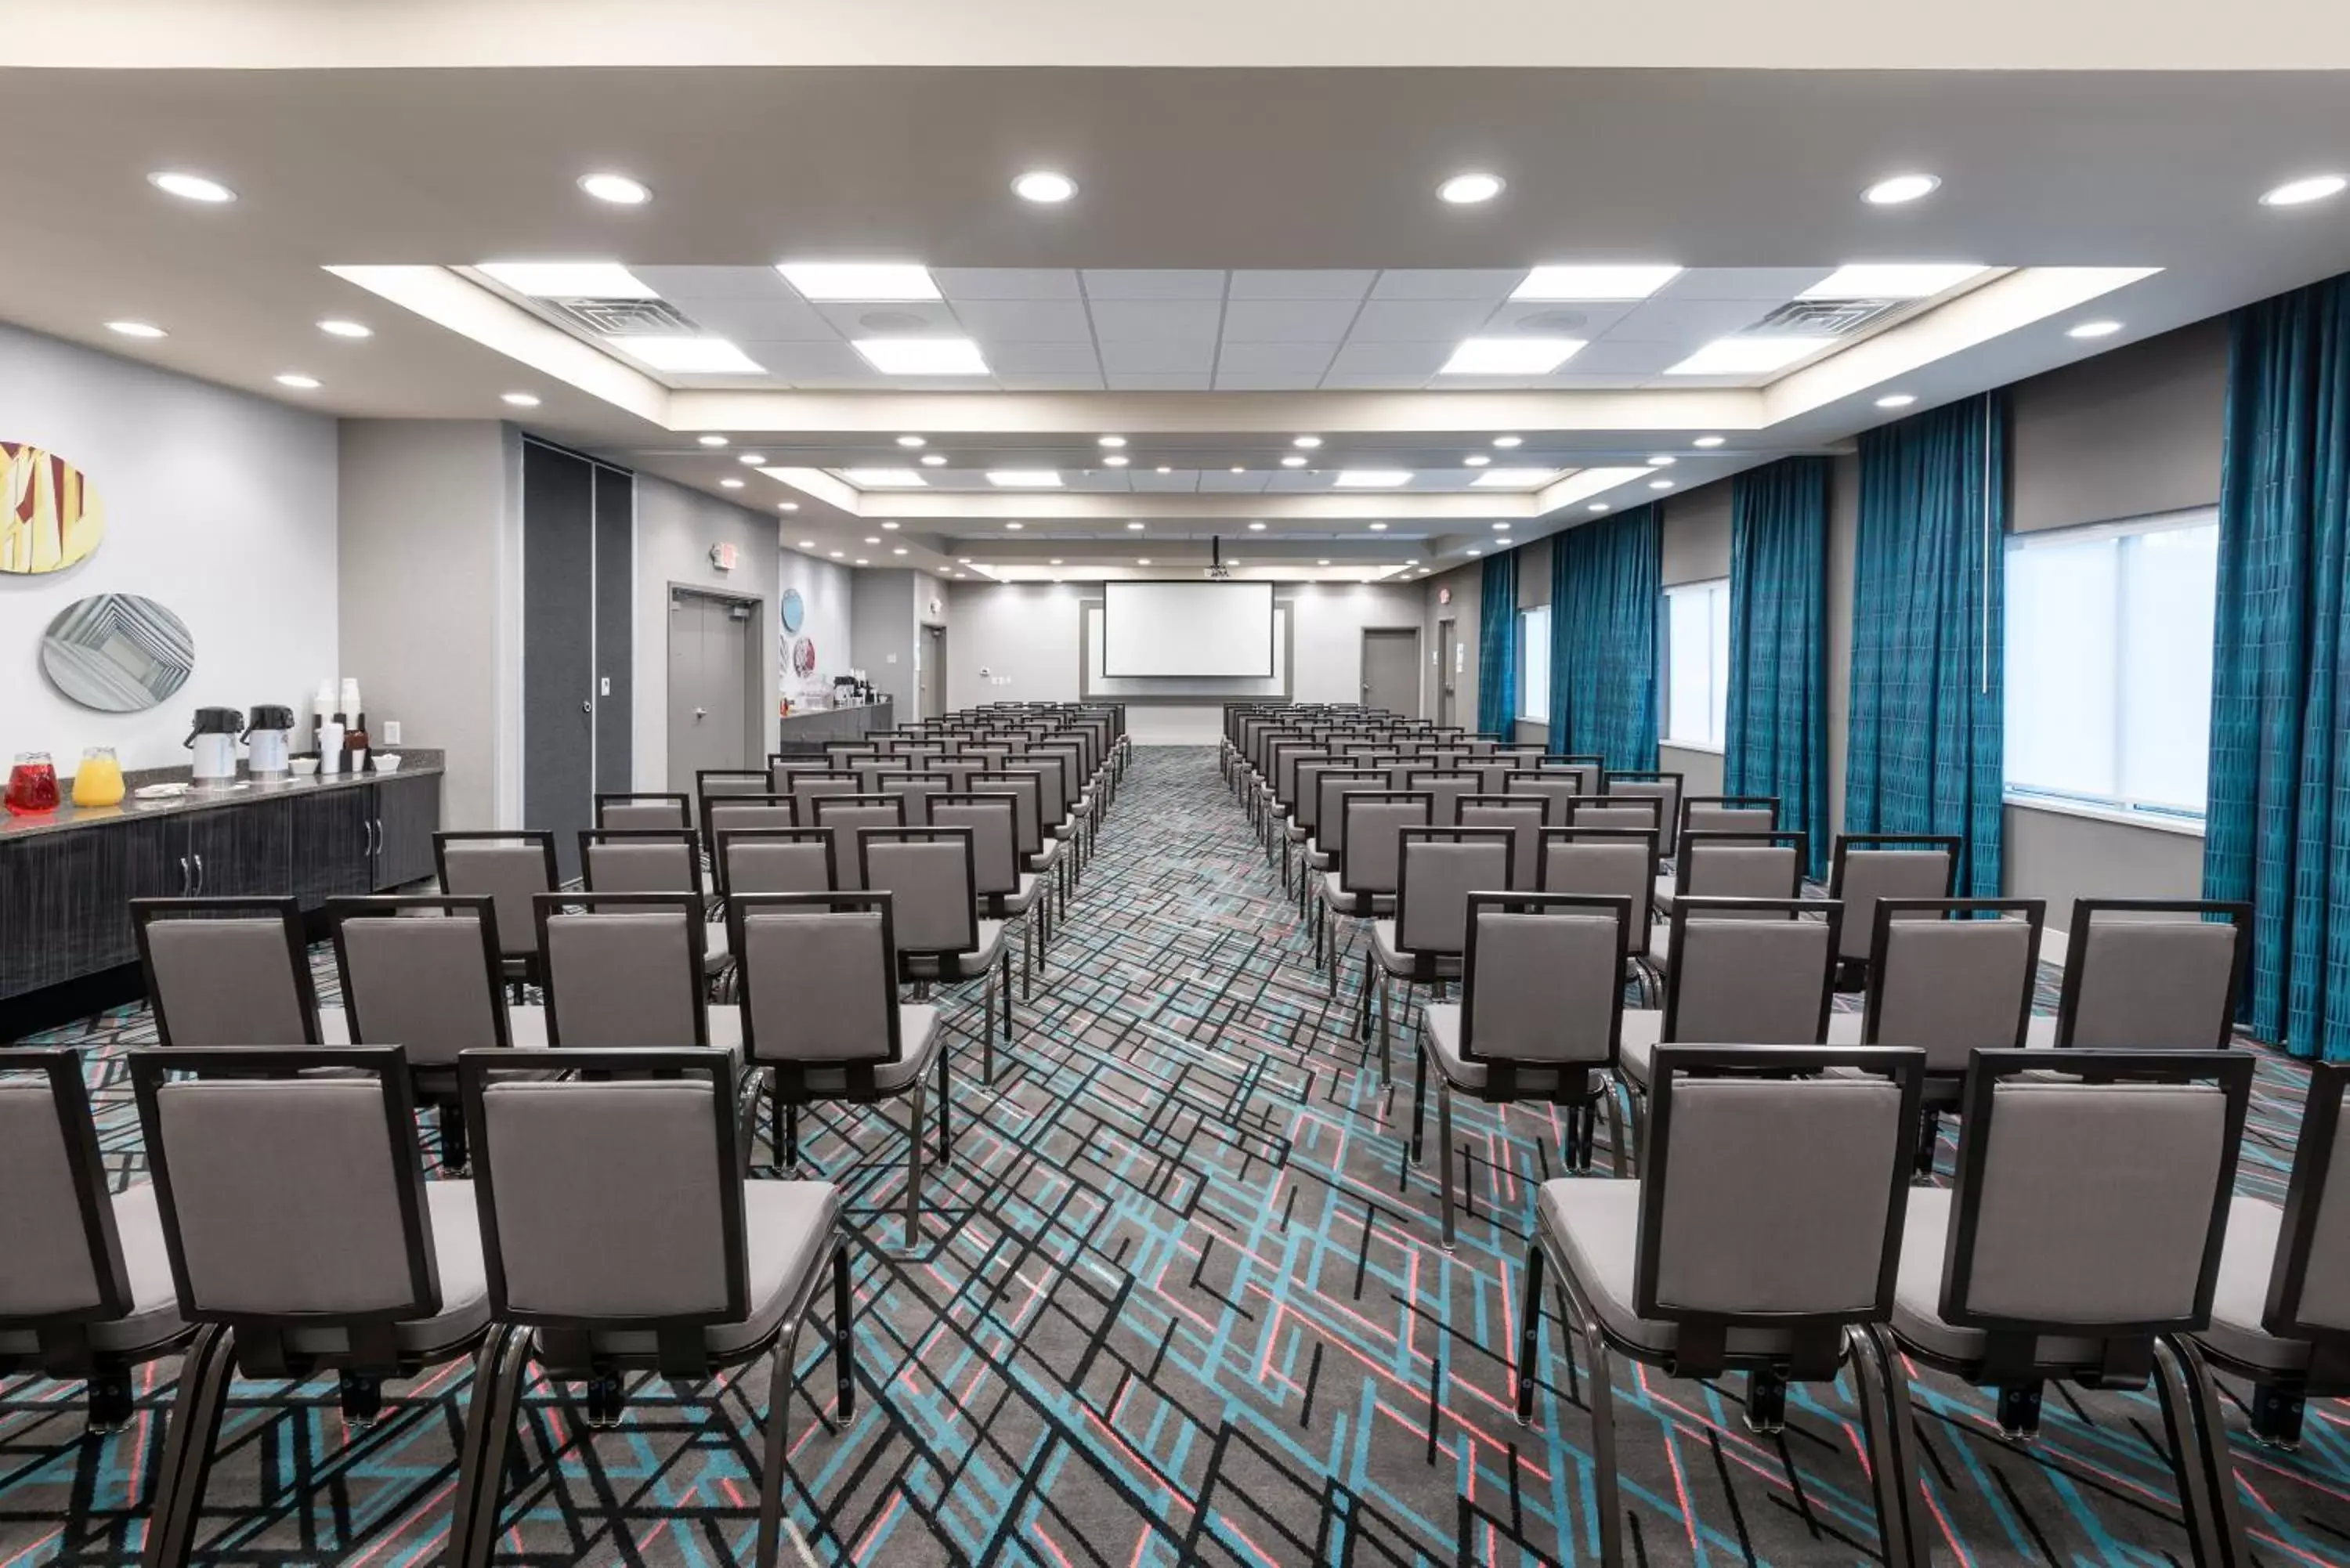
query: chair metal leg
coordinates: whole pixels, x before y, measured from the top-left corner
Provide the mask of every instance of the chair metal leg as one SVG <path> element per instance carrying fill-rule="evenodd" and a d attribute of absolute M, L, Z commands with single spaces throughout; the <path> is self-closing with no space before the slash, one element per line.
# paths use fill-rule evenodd
<path fill-rule="evenodd" d="M 1538 1351 L 1544 1262 L 1542 1247 L 1538 1240 L 1529 1246 L 1513 1373 L 1515 1417 L 1520 1426 L 1527 1425 L 1531 1418 Z"/>
<path fill-rule="evenodd" d="M 771 1368 L 768 1415 L 759 1480 L 760 1513 L 754 1558 L 758 1568 L 776 1568 L 780 1548 L 783 1482 L 785 1467 L 792 1352 L 796 1334 L 782 1335 L 770 1353 Z"/>
<path fill-rule="evenodd" d="M 1440 1080 L 1437 1090 L 1441 1205 L 1442 1248 L 1448 1253 L 1454 1250 L 1455 1239 L 1452 1128 L 1449 1084 Z"/>
<path fill-rule="evenodd" d="M 101 1437 L 122 1431 L 130 1423 L 135 1408 L 135 1397 L 129 1368 L 111 1366 L 92 1372 L 85 1383 L 86 1415 L 85 1430 L 88 1435 Z"/>
<path fill-rule="evenodd" d="M 1626 1081 L 1621 1084 L 1628 1116 L 1631 1148 L 1623 1175 L 1636 1178 L 1640 1153 L 1645 1146 L 1644 1137 L 1645 1121 L 1643 1095 L 1636 1086 Z"/>
<path fill-rule="evenodd" d="M 786 1170 L 796 1173 L 799 1165 L 798 1144 L 798 1107 L 796 1104 L 788 1104 L 784 1106 L 785 1136 L 783 1162 Z"/>
<path fill-rule="evenodd" d="M 910 1251 L 920 1246 L 920 1195 L 922 1169 L 925 1086 L 918 1076 L 911 1088 L 906 1218 L 906 1246 Z"/>
<path fill-rule="evenodd" d="M 1620 1178 L 1632 1174 L 1632 1156 L 1627 1143 L 1625 1120 L 1615 1085 L 1611 1082 L 1606 1087 L 1603 1095 L 1609 1124 L 1613 1174 Z"/>
<path fill-rule="evenodd" d="M 1598 1514 L 1599 1562 L 1607 1568 L 1622 1568 L 1624 1561 L 1620 1490 L 1616 1449 L 1611 1359 L 1596 1317 L 1586 1313 L 1579 1314 L 1587 1363 L 1587 1396 L 1593 1422 L 1594 1499 Z"/>
<path fill-rule="evenodd" d="M 996 980 L 994 967 L 991 965 L 987 968 L 983 993 L 983 1082 L 993 1085 L 994 1075 L 994 1021 Z"/>
<path fill-rule="evenodd" d="M 2190 1343 L 2164 1334 L 2156 1338 L 2154 1373 L 2194 1562 L 2201 1568 L 2241 1568 L 2251 1562 L 2236 1496 L 2236 1479 L 2227 1446 L 2223 1415 L 2202 1357 Z"/>
<path fill-rule="evenodd" d="M 1425 1118 L 1428 1076 L 1428 1056 L 1426 1044 L 1422 1043 L 1416 1047 L 1413 1123 L 1409 1142 L 1409 1160 L 1417 1165 L 1422 1158 L 1422 1138 Z"/>
<path fill-rule="evenodd" d="M 1002 1001 L 1003 1040 L 1007 1047 L 1014 1038 L 1014 1021 L 1013 1017 L 1014 997 L 1012 985 L 1011 951 L 1007 944 L 1003 950 L 999 962 L 1001 971 L 1000 992 Z"/>
<path fill-rule="evenodd" d="M 845 1242 L 835 1248 L 833 1262 L 834 1331 L 833 1343 L 837 1386 L 837 1417 L 844 1425 L 854 1418 L 856 1405 L 854 1331 L 849 1256 Z"/>
<path fill-rule="evenodd" d="M 1387 978 L 1383 972 L 1379 977 L 1377 1002 L 1378 1012 L 1378 1026 L 1381 1084 L 1391 1085 L 1391 991 Z M 1402 985 L 1406 1011 L 1409 1015 L 1412 989 L 1410 981 L 1405 981 Z"/>
<path fill-rule="evenodd" d="M 463 1441 L 460 1476 L 444 1563 L 451 1568 L 486 1568 L 496 1541 L 504 1471 L 531 1342 L 531 1331 L 521 1326 L 495 1330 L 483 1347 L 470 1399 Z"/>
<path fill-rule="evenodd" d="M 205 1324 L 199 1328 L 182 1361 L 141 1558 L 142 1568 L 183 1568 L 190 1559 L 198 1513 L 224 1407 L 224 1397 L 232 1368 L 234 1343 L 231 1332 L 218 1324 Z"/>
<path fill-rule="evenodd" d="M 442 1167 L 446 1175 L 462 1176 L 468 1170 L 469 1158 L 466 1128 L 461 1105 L 444 1104 L 438 1109 L 437 1119 Z"/>
<path fill-rule="evenodd" d="M 1921 1109 L 1913 1164 L 1913 1174 L 1921 1181 L 1930 1179 L 1934 1170 L 1939 1142 L 1940 1119 L 1939 1111 L 1931 1108 Z"/>
<path fill-rule="evenodd" d="M 951 1160 L 951 1142 L 950 1118 L 950 1052 L 941 1047 L 938 1052 L 938 1087 L 939 1160 L 942 1166 Z"/>
<path fill-rule="evenodd" d="M 1034 971 L 1036 943 L 1033 915 L 1022 920 L 1022 983 L 1021 993 L 1023 1001 L 1033 1000 Z"/>
<path fill-rule="evenodd" d="M 1848 1326 L 1845 1335 L 1856 1379 L 1883 1555 L 1889 1568 L 1930 1568 L 1930 1557 L 1920 1520 L 1921 1494 L 1907 1376 L 1887 1330 L 1880 1324 Z"/>

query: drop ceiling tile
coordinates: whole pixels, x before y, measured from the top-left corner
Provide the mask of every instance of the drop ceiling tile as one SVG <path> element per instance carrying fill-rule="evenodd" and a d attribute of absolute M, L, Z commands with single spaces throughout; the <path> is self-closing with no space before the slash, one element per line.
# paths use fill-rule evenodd
<path fill-rule="evenodd" d="M 1136 339 L 1103 342 L 1100 352 L 1102 369 L 1114 377 L 1123 373 L 1210 373 L 1215 366 L 1215 348 L 1212 342 Z"/>
<path fill-rule="evenodd" d="M 1199 475 L 1197 490 L 1202 493 L 1258 493 L 1263 491 L 1272 474 L 1264 471 L 1250 470 L 1238 474 L 1223 471 L 1206 471 Z M 1283 472 L 1275 469 L 1272 473 Z"/>
<path fill-rule="evenodd" d="M 1565 336 L 1592 339 L 1613 327 L 1635 308 L 1636 302 L 1558 304 L 1537 302 L 1505 302 L 1479 330 L 1487 335 Z"/>
<path fill-rule="evenodd" d="M 1076 342 L 1036 342 L 985 343 L 983 352 L 989 367 L 1000 375 L 1059 374 L 1098 374 L 1099 365 L 1093 344 L 1089 340 Z"/>
<path fill-rule="evenodd" d="M 1374 300 L 1482 300 L 1497 305 L 1524 278 L 1527 268 L 1501 269 L 1392 269 L 1382 272 L 1368 296 Z"/>
<path fill-rule="evenodd" d="M 1063 470 L 1063 486 L 1066 491 L 1087 493 L 1125 493 L 1129 492 L 1130 486 L 1125 472 L 1115 470 Z"/>
<path fill-rule="evenodd" d="M 954 313 L 969 334 L 991 350 L 1012 343 L 1091 344 L 1093 332 L 1084 304 L 1076 300 L 1053 301 L 958 301 Z"/>
<path fill-rule="evenodd" d="M 1274 373 L 1303 379 L 1299 384 L 1310 387 L 1330 366 L 1336 346 L 1327 342 L 1227 342 L 1222 348 L 1215 361 L 1218 371 L 1245 374 Z"/>
<path fill-rule="evenodd" d="M 1330 367 L 1330 374 L 1368 374 L 1425 378 L 1435 374 L 1453 351 L 1453 340 L 1430 340 L 1401 342 L 1371 342 L 1351 339 L 1339 349 Z"/>
<path fill-rule="evenodd" d="M 749 341 L 737 344 L 742 349 L 778 379 L 795 380 L 808 376 L 849 376 L 879 384 L 883 380 L 854 348 L 836 337 L 828 341 Z"/>
<path fill-rule="evenodd" d="M 1203 370 L 1198 373 L 1110 372 L 1104 377 L 1109 389 L 1117 390 L 1207 390 L 1210 386 L 1210 376 Z"/>
<path fill-rule="evenodd" d="M 820 303 L 813 307 L 845 337 L 932 336 L 965 336 L 965 331 L 951 307 L 941 301 L 906 302 Z"/>
<path fill-rule="evenodd" d="M 1835 268 L 1825 266 L 1745 268 L 1703 268 L 1686 270 L 1651 298 L 1657 300 L 1731 300 L 1766 301 L 1773 305 L 1783 304 L 1825 277 Z"/>
<path fill-rule="evenodd" d="M 1096 301 L 1090 308 L 1097 337 L 1106 345 L 1111 342 L 1185 342 L 1211 348 L 1216 339 L 1222 306 L 1218 301 Z"/>
<path fill-rule="evenodd" d="M 627 269 L 664 298 L 677 303 L 689 299 L 758 299 L 780 296 L 798 297 L 773 266 L 653 266 L 632 265 Z"/>
<path fill-rule="evenodd" d="M 1316 389 L 1319 385 L 1319 373 L 1245 371 L 1236 371 L 1226 369 L 1218 370 L 1214 381 L 1215 389 L 1241 391 L 1304 391 Z"/>
<path fill-rule="evenodd" d="M 1226 274 L 1220 270 L 1133 269 L 1086 269 L 1082 275 L 1085 292 L 1090 300 L 1198 300 L 1219 301 L 1223 297 Z"/>
<path fill-rule="evenodd" d="M 891 390 L 910 392 L 988 392 L 1001 389 L 999 383 L 991 376 L 903 376 L 881 379 L 881 384 Z"/>
<path fill-rule="evenodd" d="M 766 297 L 736 296 L 671 300 L 704 331 L 736 342 L 764 341 L 838 342 L 842 334 L 812 306 L 788 293 Z"/>
<path fill-rule="evenodd" d="M 1130 471 L 1130 483 L 1134 492 L 1159 493 L 1191 493 L 1196 490 L 1199 477 L 1195 471 L 1181 470 L 1167 474 L 1158 474 L 1154 469 L 1139 472 Z"/>
<path fill-rule="evenodd" d="M 1461 339 L 1480 332 L 1493 315 L 1493 302 L 1475 300 L 1381 300 L 1375 298 L 1363 305 L 1348 336 L 1349 343 L 1443 343 L 1448 349 Z"/>
<path fill-rule="evenodd" d="M 1243 270 L 1231 274 L 1230 297 L 1234 300 L 1311 300 L 1359 301 L 1378 276 L 1376 270 Z"/>
<path fill-rule="evenodd" d="M 1695 345 L 1690 342 L 1649 342 L 1604 338 L 1588 344 L 1556 372 L 1551 379 L 1567 376 L 1624 379 L 1660 373 L 1667 366 L 1685 357 Z"/>
<path fill-rule="evenodd" d="M 1000 373 L 997 379 L 1004 390 L 1022 392 L 1097 390 L 1104 389 L 1102 375 L 1097 370 L 1085 373 Z"/>
<path fill-rule="evenodd" d="M 1323 378 L 1321 386 L 1324 389 L 1345 390 L 1416 390 L 1423 389 L 1429 378 L 1427 374 L 1383 372 L 1343 372 L 1335 369 Z"/>
<path fill-rule="evenodd" d="M 949 300 L 957 304 L 973 300 L 1004 301 L 1076 300 L 1082 297 L 1076 271 L 1066 269 L 960 268 L 931 268 L 932 278 Z"/>
<path fill-rule="evenodd" d="M 1348 301 L 1259 300 L 1234 300 L 1223 306 L 1222 338 L 1228 344 L 1290 344 L 1307 343 L 1334 345 L 1345 336 L 1358 306 Z"/>
<path fill-rule="evenodd" d="M 1685 346 L 1685 353 L 1715 337 L 1735 333 L 1753 325 L 1773 306 L 1751 300 L 1669 300 L 1659 298 L 1643 302 L 1603 335 L 1603 340 L 1631 342 L 1668 342 Z"/>

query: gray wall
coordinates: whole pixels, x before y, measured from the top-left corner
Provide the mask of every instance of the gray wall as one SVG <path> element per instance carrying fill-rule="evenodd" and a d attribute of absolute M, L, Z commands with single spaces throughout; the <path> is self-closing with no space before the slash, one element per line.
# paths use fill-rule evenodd
<path fill-rule="evenodd" d="M 796 589 L 802 597 L 804 617 L 799 633 L 785 638 L 778 620 L 773 628 L 778 638 L 776 655 L 781 693 L 796 703 L 820 703 L 829 699 L 832 677 L 847 670 L 853 661 L 853 605 L 855 568 L 785 546 L 777 551 L 778 575 L 777 610 L 783 588 Z M 816 660 L 815 670 L 805 679 L 792 673 L 789 665 L 791 643 L 802 635 L 812 640 Z"/>
<path fill-rule="evenodd" d="M 2215 319 L 2133 345 L 2023 382 L 2012 389 L 2012 525 L 2016 532 L 2030 532 L 2213 505 L 2219 497 L 2228 347 L 2225 321 Z"/>
<path fill-rule="evenodd" d="M 1440 713 L 1440 677 L 1433 653 L 1440 649 L 1440 622 L 1453 619 L 1462 652 L 1460 670 L 1454 677 L 1456 717 L 1463 729 L 1474 729 L 1477 713 L 1482 567 L 1477 562 L 1425 579 L 1421 585 L 1423 598 L 1423 665 L 1422 713 L 1432 720 Z M 1451 603 L 1440 603 L 1440 588 L 1450 590 Z"/>
<path fill-rule="evenodd" d="M 1731 485 L 1724 479 L 1685 493 L 1675 493 L 1665 504 L 1660 555 L 1661 582 L 1665 587 L 1724 578 L 1730 572 Z"/>
<path fill-rule="evenodd" d="M 2009 897 L 2046 898 L 2050 926 L 2058 930 L 2069 929 L 2073 900 L 2081 897 L 2175 898 L 2199 896 L 2204 840 L 2200 834 L 2159 829 L 2012 805 L 2004 812 L 2003 889 Z"/>
<path fill-rule="evenodd" d="M 650 475 L 636 476 L 636 609 L 633 645 L 633 776 L 637 789 L 691 789 L 692 778 L 669 779 L 668 594 L 673 585 L 759 601 L 752 631 L 761 676 L 758 737 L 745 755 L 754 765 L 773 745 L 780 667 L 775 653 L 779 576 L 777 526 L 774 518 Z M 738 558 L 733 571 L 722 571 L 711 562 L 711 547 L 723 542 L 735 545 Z"/>
<path fill-rule="evenodd" d="M 856 570 L 852 586 L 851 648 L 850 668 L 862 669 L 877 690 L 890 694 L 910 719 L 915 693 L 913 660 L 917 636 L 918 574 L 906 568 L 868 568 Z"/>

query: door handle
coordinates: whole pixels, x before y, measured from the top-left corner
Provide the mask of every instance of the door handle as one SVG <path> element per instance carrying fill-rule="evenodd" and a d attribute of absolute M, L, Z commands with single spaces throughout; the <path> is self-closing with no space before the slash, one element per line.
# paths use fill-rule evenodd
<path fill-rule="evenodd" d="M 694 718 L 698 721 L 705 717 L 705 710 L 698 707 L 693 711 Z"/>

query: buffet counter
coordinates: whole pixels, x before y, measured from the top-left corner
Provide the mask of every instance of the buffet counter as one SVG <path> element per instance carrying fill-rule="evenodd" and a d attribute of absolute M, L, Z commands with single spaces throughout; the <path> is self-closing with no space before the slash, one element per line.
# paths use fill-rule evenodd
<path fill-rule="evenodd" d="M 858 738 L 895 727 L 893 701 L 842 707 L 800 709 L 780 716 L 778 753 L 821 752 L 827 742 Z"/>

